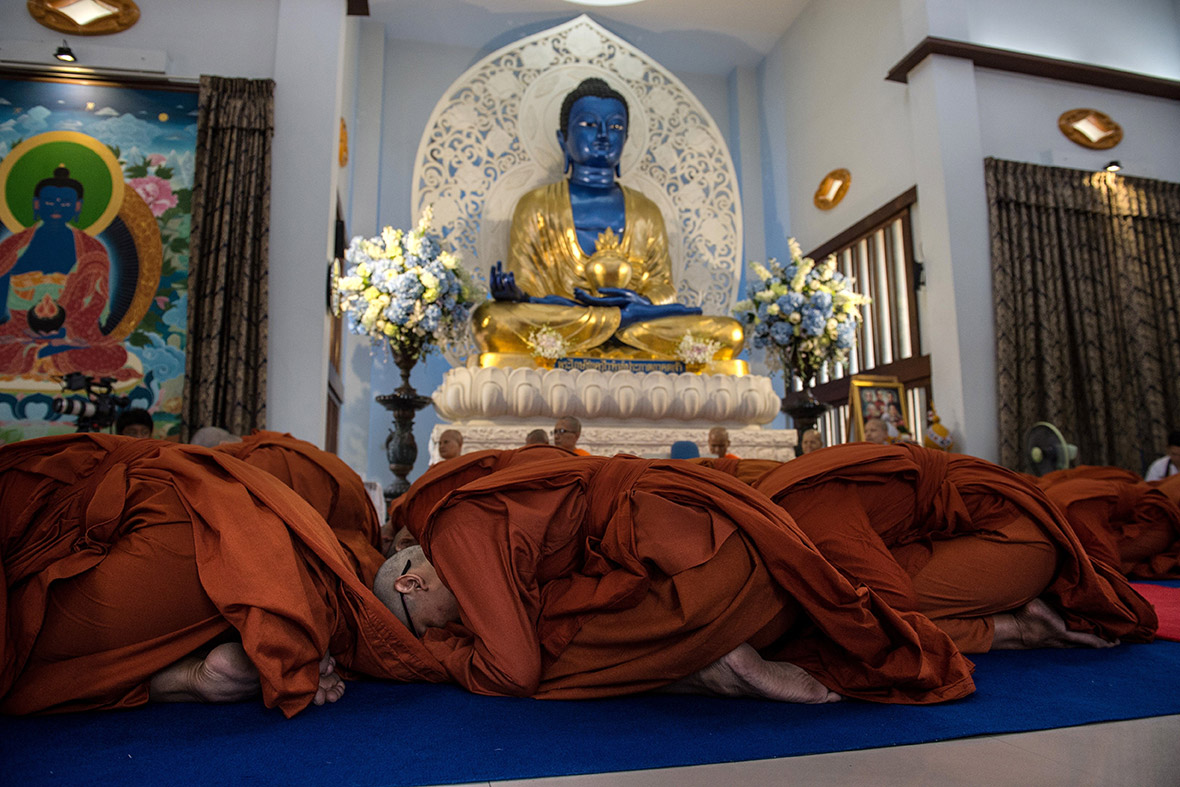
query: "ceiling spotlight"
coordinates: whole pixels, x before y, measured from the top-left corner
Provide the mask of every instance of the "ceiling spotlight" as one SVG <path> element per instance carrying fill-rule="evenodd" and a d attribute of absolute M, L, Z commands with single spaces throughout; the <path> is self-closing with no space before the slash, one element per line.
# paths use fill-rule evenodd
<path fill-rule="evenodd" d="M 63 39 L 63 44 L 57 48 L 53 56 L 60 61 L 67 62 L 76 62 L 77 58 L 69 46 L 67 41 Z"/>
<path fill-rule="evenodd" d="M 1105 170 L 1109 172 L 1117 172 L 1121 170 L 1121 166 L 1120 161 L 1114 160 L 1105 165 Z"/>

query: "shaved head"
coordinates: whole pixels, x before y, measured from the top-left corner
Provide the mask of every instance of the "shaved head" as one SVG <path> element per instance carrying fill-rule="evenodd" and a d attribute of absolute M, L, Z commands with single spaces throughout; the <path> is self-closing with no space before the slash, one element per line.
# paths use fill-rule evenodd
<path fill-rule="evenodd" d="M 225 429 L 213 426 L 206 426 L 195 432 L 190 440 L 190 444 L 206 447 L 215 447 L 223 443 L 236 442 L 241 442 L 241 438 Z"/>

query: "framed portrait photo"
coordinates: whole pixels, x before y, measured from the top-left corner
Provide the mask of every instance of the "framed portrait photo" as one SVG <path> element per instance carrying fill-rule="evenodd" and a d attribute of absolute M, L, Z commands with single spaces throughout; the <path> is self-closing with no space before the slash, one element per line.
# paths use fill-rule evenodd
<path fill-rule="evenodd" d="M 849 401 L 852 424 L 850 430 L 856 442 L 866 440 L 865 424 L 870 420 L 879 419 L 886 423 L 890 441 L 895 441 L 903 434 L 914 434 L 903 384 L 895 377 L 864 375 L 855 375 L 850 378 Z"/>

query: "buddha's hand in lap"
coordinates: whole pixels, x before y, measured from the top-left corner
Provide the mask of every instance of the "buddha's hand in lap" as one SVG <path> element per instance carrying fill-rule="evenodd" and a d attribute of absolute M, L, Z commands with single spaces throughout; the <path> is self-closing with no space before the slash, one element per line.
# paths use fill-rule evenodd
<path fill-rule="evenodd" d="M 603 287 L 598 290 L 600 296 L 593 296 L 581 289 L 574 290 L 578 301 L 586 305 L 616 307 L 620 309 L 620 328 L 639 322 L 666 317 L 703 314 L 699 307 L 691 307 L 676 303 L 664 304 L 654 304 L 646 297 L 630 289 Z"/>

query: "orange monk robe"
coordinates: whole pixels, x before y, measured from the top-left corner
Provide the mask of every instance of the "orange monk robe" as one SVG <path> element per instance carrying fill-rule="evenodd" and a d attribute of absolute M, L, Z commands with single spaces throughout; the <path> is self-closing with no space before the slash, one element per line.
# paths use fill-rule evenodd
<path fill-rule="evenodd" d="M 388 515 L 393 534 L 405 526 L 417 541 L 432 509 L 450 493 L 470 482 L 478 480 L 492 473 L 516 465 L 567 459 L 576 455 L 572 452 L 552 445 L 533 444 L 510 450 L 488 449 L 465 454 L 432 466 L 410 486 L 408 490 L 392 502 Z"/>
<path fill-rule="evenodd" d="M 321 656 L 330 651 L 342 667 L 396 680 L 446 680 L 440 665 L 360 581 L 334 534 L 308 504 L 270 474 L 216 450 L 101 434 L 80 434 L 23 441 L 0 448 L 0 558 L 6 593 L 0 600 L 0 617 L 5 629 L 0 664 L 0 711 L 16 714 L 133 706 L 146 703 L 151 675 L 198 649 L 231 636 L 239 639 L 260 674 L 263 702 L 291 716 L 310 703 L 317 689 Z"/>
<path fill-rule="evenodd" d="M 1153 610 L 1113 567 L 1091 561 L 1061 513 L 1034 484 L 1016 473 L 983 460 L 902 443 L 886 446 L 859 443 L 819 449 L 785 464 L 761 478 L 754 486 L 787 510 L 825 556 L 850 577 L 880 592 L 894 607 L 918 609 L 932 617 L 966 653 L 988 651 L 995 629 L 990 615 L 1020 606 L 1043 592 L 1062 613 L 1070 629 L 1092 632 L 1111 640 L 1150 641 L 1158 624 Z"/>
<path fill-rule="evenodd" d="M 1046 491 L 1047 496 L 1064 511 L 1069 522 L 1088 551 L 1115 566 L 1128 576 L 1145 579 L 1161 579 L 1180 578 L 1180 508 L 1161 491 L 1143 481 L 1099 480 L 1083 476 L 1053 483 Z"/>
<path fill-rule="evenodd" d="M 476 693 L 561 698 L 603 697 L 655 689 L 696 672 L 746 641 L 769 657 L 795 663 L 841 694 L 882 702 L 930 703 L 961 697 L 973 691 L 969 665 L 946 636 L 921 614 L 895 612 L 870 590 L 852 586 L 814 548 L 780 509 L 736 479 L 677 460 L 649 460 L 621 456 L 566 459 L 513 467 L 465 484 L 435 507 L 419 538 L 444 584 L 454 592 L 461 610 L 462 624 L 426 632 L 423 641 L 457 683 Z"/>
<path fill-rule="evenodd" d="M 381 550 L 381 522 L 359 475 L 336 455 L 322 450 L 310 443 L 287 434 L 270 431 L 257 430 L 239 442 L 223 443 L 216 449 L 269 472 L 305 499 L 328 524 L 348 553 L 351 562 L 365 584 L 370 587 L 384 559 Z"/>
<path fill-rule="evenodd" d="M 1180 474 L 1174 474 L 1160 481 L 1148 482 L 1149 483 L 1163 493 L 1175 504 L 1180 505 Z"/>
<path fill-rule="evenodd" d="M 1031 476 L 1037 485 L 1046 490 L 1059 483 L 1072 480 L 1083 479 L 1107 481 L 1119 481 L 1133 483 L 1142 482 L 1142 478 L 1137 474 L 1119 467 L 1080 465 L 1075 467 L 1052 471 L 1041 476 Z"/>
<path fill-rule="evenodd" d="M 745 483 L 753 485 L 762 475 L 782 465 L 781 461 L 765 459 L 741 459 L 729 453 L 726 457 L 718 458 L 712 458 L 704 457 L 685 460 L 703 467 L 708 467 L 732 476 Z"/>

